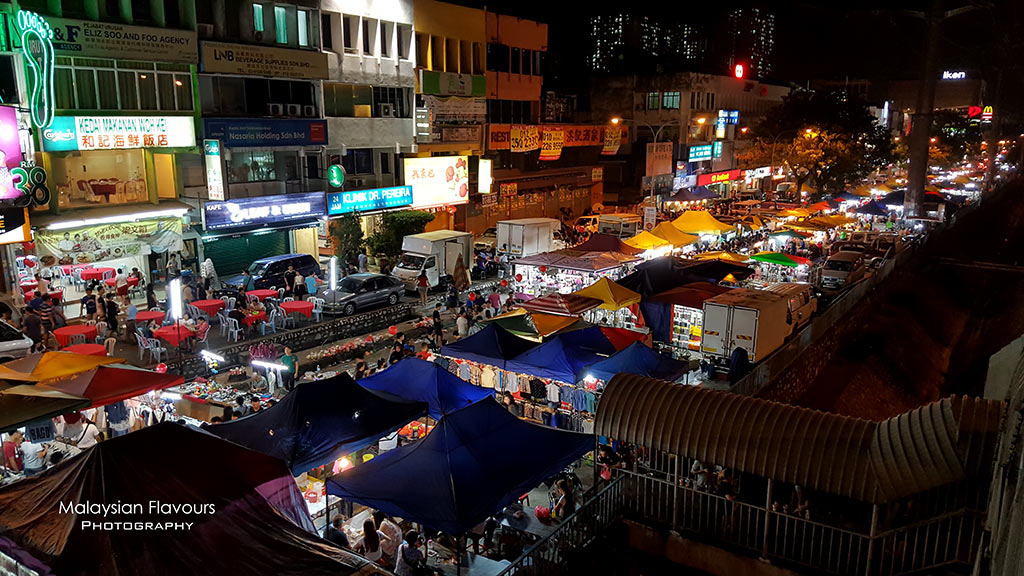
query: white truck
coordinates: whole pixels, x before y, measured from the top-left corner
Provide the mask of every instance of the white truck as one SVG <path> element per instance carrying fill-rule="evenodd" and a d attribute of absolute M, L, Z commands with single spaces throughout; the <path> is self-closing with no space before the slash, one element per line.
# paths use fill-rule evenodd
<path fill-rule="evenodd" d="M 748 363 L 753 364 L 762 360 L 781 346 L 811 314 L 804 314 L 805 318 L 795 318 L 790 309 L 789 294 L 749 289 L 735 289 L 706 300 L 703 307 L 704 313 L 701 351 L 706 358 L 729 361 L 736 349 L 744 349 Z"/>
<path fill-rule="evenodd" d="M 447 230 L 440 230 L 407 236 L 403 238 L 401 259 L 393 271 L 393 275 L 403 281 L 408 289 L 414 290 L 421 272 L 426 274 L 431 288 L 446 284 L 451 281 L 460 254 L 467 269 L 472 266 L 471 253 L 474 238 L 472 233 Z"/>
<path fill-rule="evenodd" d="M 549 218 L 525 218 L 497 222 L 497 233 L 496 249 L 498 253 L 518 258 L 529 256 L 558 249 L 555 239 L 555 234 L 560 228 L 561 224 L 558 220 Z"/>
<path fill-rule="evenodd" d="M 608 234 L 622 238 L 629 238 L 634 236 L 643 230 L 643 220 L 641 216 L 635 214 L 625 213 L 618 213 L 614 214 L 602 214 L 599 219 L 597 232 L 603 234 Z"/>

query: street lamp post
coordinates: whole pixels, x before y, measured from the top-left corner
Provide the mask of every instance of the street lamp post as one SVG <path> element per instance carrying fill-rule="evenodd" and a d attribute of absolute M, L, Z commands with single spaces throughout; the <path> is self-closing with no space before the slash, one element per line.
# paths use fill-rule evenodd
<path fill-rule="evenodd" d="M 638 125 L 642 125 L 648 129 L 652 134 L 654 138 L 653 143 L 658 143 L 661 131 L 666 127 L 671 126 L 676 126 L 677 122 L 671 122 L 658 125 L 657 131 L 655 130 L 654 125 L 631 118 L 626 118 L 615 116 L 610 119 L 610 123 L 615 126 L 617 126 L 625 122 L 632 122 Z M 654 196 L 654 183 L 653 181 L 654 175 L 652 175 L 651 187 L 649 197 L 653 203 Z"/>

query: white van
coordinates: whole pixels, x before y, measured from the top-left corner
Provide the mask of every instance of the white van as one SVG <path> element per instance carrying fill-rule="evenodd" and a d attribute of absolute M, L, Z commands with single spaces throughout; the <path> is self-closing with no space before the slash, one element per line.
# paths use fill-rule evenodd
<path fill-rule="evenodd" d="M 768 292 L 776 293 L 787 299 L 788 303 L 787 322 L 795 323 L 795 330 L 797 331 L 810 322 L 817 309 L 817 300 L 809 283 L 780 283 L 767 288 Z"/>
<path fill-rule="evenodd" d="M 598 222 L 598 233 L 604 234 L 608 234 L 622 238 L 630 238 L 638 234 L 642 229 L 642 219 L 639 215 L 627 213 L 611 214 L 601 215 Z"/>

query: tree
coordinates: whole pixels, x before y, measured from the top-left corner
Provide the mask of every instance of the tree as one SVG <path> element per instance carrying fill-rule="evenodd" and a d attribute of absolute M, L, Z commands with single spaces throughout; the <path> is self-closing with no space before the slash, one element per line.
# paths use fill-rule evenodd
<path fill-rule="evenodd" d="M 346 262 L 359 251 L 363 242 L 363 233 L 358 219 L 355 215 L 350 213 L 330 222 L 329 229 L 334 253 L 340 258 L 342 262 Z"/>
<path fill-rule="evenodd" d="M 402 240 L 406 235 L 422 233 L 425 229 L 426 225 L 434 219 L 433 213 L 419 211 L 408 210 L 396 212 L 389 212 L 384 214 L 380 231 L 370 236 L 366 241 L 375 254 L 381 254 L 392 257 L 400 256 Z"/>

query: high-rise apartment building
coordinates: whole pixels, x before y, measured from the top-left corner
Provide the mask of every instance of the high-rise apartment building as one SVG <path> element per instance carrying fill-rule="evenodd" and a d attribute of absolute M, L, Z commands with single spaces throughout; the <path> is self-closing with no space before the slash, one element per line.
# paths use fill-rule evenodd
<path fill-rule="evenodd" d="M 737 64 L 745 64 L 749 76 L 763 78 L 771 73 L 774 47 L 775 17 L 773 13 L 761 8 L 734 9 L 729 15 L 727 35 L 730 46 L 728 64 L 729 68 Z"/>

